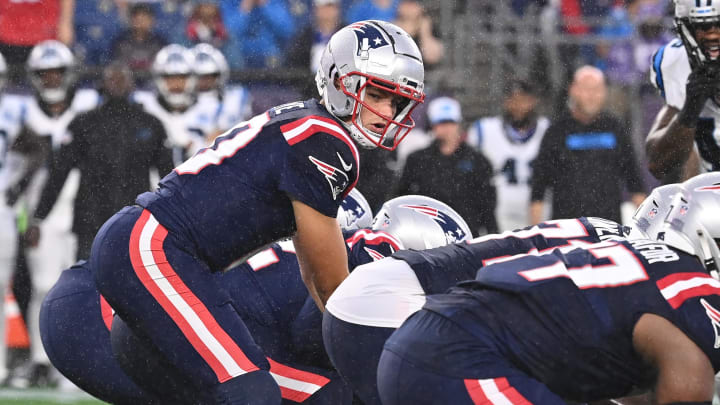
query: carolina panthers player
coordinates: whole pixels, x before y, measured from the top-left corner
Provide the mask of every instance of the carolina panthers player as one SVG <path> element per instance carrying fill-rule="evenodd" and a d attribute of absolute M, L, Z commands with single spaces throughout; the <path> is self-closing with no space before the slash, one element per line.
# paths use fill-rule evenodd
<path fill-rule="evenodd" d="M 22 165 L 21 156 L 10 149 L 21 131 L 23 115 L 23 107 L 26 101 L 24 96 L 13 95 L 3 91 L 5 86 L 7 75 L 7 67 L 4 57 L 0 53 L 0 245 L 4 247 L 0 251 L 0 291 L 6 292 L 14 270 L 17 251 L 17 231 L 15 221 L 16 216 L 13 207 L 9 203 L 6 193 L 16 181 Z M 5 375 L 5 341 L 4 322 L 0 322 L 0 375 Z M 3 314 L 4 298 L 0 302 L 0 314 Z M 34 160 L 39 160 L 43 156 L 36 156 Z"/>
<path fill-rule="evenodd" d="M 23 111 L 22 129 L 13 147 L 16 151 L 44 157 L 28 161 L 21 178 L 9 191 L 10 199 L 14 201 L 23 196 L 23 203 L 33 212 L 47 175 L 44 165 L 51 153 L 71 137 L 66 128 L 77 115 L 96 107 L 100 101 L 97 90 L 76 88 L 77 75 L 75 58 L 67 46 L 55 40 L 48 40 L 39 43 L 33 48 L 26 63 L 27 74 L 34 91 L 33 97 L 27 97 L 22 107 Z M 33 292 L 29 306 L 27 323 L 32 341 L 39 342 L 38 322 L 37 318 L 43 297 L 52 286 L 60 271 L 75 262 L 76 240 L 71 230 L 72 226 L 73 199 L 79 185 L 79 174 L 75 170 L 69 176 L 54 208 L 38 226 L 43 236 L 39 244 L 26 249 L 27 261 L 31 275 Z M 46 372 L 49 363 L 41 345 L 31 345 L 33 362 L 40 365 L 40 373 Z M 32 366 L 19 367 L 8 383 L 25 385 L 22 375 L 27 375 Z"/>
<path fill-rule="evenodd" d="M 271 358 L 271 372 L 279 385 L 284 399 L 316 404 L 323 403 L 329 404 L 348 403 L 352 395 L 338 375 L 333 373 L 324 351 L 320 334 L 321 315 L 310 298 L 300 276 L 294 247 L 290 241 L 283 241 L 253 256 L 249 260 L 218 276 L 227 287 L 237 309 L 241 314 L 253 337 L 267 357 Z M 67 377 L 84 390 L 105 401 L 121 404 L 152 403 L 153 398 L 171 399 L 164 395 L 153 395 L 140 388 L 128 378 L 112 355 L 109 332 L 112 322 L 112 310 L 98 292 L 93 282 L 91 269 L 84 260 L 64 272 L 44 301 L 41 319 L 42 342 L 54 365 Z M 372 215 L 369 206 L 360 192 L 354 189 L 342 202 L 337 219 L 344 231 L 348 232 L 347 248 L 349 257 L 358 258 L 358 264 L 371 262 L 375 257 L 363 251 L 370 247 L 377 253 L 388 255 L 399 249 L 399 242 L 384 232 L 369 232 L 363 227 L 371 225 Z M 366 239 L 367 245 L 358 244 L 358 238 Z M 139 361 L 146 363 L 150 358 L 144 357 Z M 82 351 L 84 356 L 77 356 L 78 351 Z M 156 378 L 145 377 L 149 382 Z M 357 265 L 349 262 L 351 269 Z M 143 351 L 136 356 L 145 356 Z"/>
<path fill-rule="evenodd" d="M 646 141 L 650 172 L 659 179 L 679 178 L 683 171 L 686 178 L 705 171 L 720 170 L 720 160 L 719 127 L 716 122 L 720 117 L 720 98 L 717 90 L 720 79 L 720 3 L 716 0 L 703 1 L 687 0 L 675 0 L 675 24 L 679 37 L 659 49 L 652 58 L 651 80 L 665 99 L 665 105 L 658 114 Z"/>
<path fill-rule="evenodd" d="M 503 103 L 503 115 L 479 119 L 468 128 L 467 142 L 484 154 L 491 163 L 494 171 L 494 184 L 497 191 L 497 201 L 495 213 L 499 227 L 503 231 L 523 228 L 531 224 L 529 214 L 532 172 L 532 164 L 537 156 L 543 137 L 550 123 L 548 119 L 538 114 L 539 100 L 531 83 L 524 81 L 517 81 L 511 84 Z"/>
<path fill-rule="evenodd" d="M 228 129 L 251 116 L 252 108 L 252 99 L 249 91 L 241 85 L 228 85 L 229 67 L 224 55 L 210 44 L 202 43 L 192 48 L 194 56 L 194 72 L 197 79 L 196 89 L 198 94 L 198 103 L 208 103 L 215 106 L 215 120 L 216 130 L 215 134 L 209 134 L 211 138 Z"/>
<path fill-rule="evenodd" d="M 379 21 L 356 22 L 338 31 L 329 42 L 316 77 L 322 103 L 312 100 L 281 105 L 236 126 L 165 176 L 156 192 L 142 194 L 136 199 L 137 206 L 127 207 L 108 220 L 95 238 L 90 259 L 98 289 L 144 347 L 162 354 L 168 364 L 193 383 L 194 389 L 228 403 L 279 403 L 280 393 L 268 370 L 270 365 L 255 344 L 214 273 L 284 237 L 292 236 L 301 272 L 308 291 L 320 308 L 348 273 L 347 257 L 340 229 L 335 218 L 338 206 L 357 181 L 359 170 L 357 143 L 362 146 L 394 149 L 415 124 L 409 114 L 423 99 L 424 70 L 418 47 L 406 32 L 391 24 Z"/>
<path fill-rule="evenodd" d="M 705 183 L 677 194 L 659 237 L 663 242 L 645 239 L 626 240 L 614 239 L 569 250 L 556 249 L 543 255 L 527 255 L 481 268 L 473 280 L 462 282 L 445 294 L 429 296 L 422 310 L 409 317 L 385 344 L 378 368 L 378 387 L 383 404 L 426 403 L 476 404 L 481 403 L 525 403 L 564 404 L 568 401 L 585 402 L 624 396 L 631 392 L 654 390 L 654 402 L 661 404 L 711 404 L 714 375 L 720 368 L 720 283 L 708 273 L 720 259 L 717 241 L 720 237 L 720 203 L 719 184 Z M 450 247 L 431 252 L 437 260 L 427 266 L 441 271 L 449 266 L 464 266 L 469 257 Z"/>
<path fill-rule="evenodd" d="M 179 164 L 194 153 L 208 144 L 207 139 L 210 135 L 215 133 L 215 119 L 217 111 L 217 105 L 212 103 L 199 103 L 196 92 L 196 77 L 194 73 L 194 56 L 191 51 L 178 44 L 171 44 L 161 49 L 156 55 L 151 68 L 155 91 L 136 91 L 133 96 L 134 100 L 143 105 L 146 111 L 159 119 L 163 124 L 174 151 L 175 164 Z"/>
<path fill-rule="evenodd" d="M 334 365 L 366 404 L 381 403 L 377 391 L 375 374 L 366 370 L 375 370 L 385 341 L 405 319 L 424 305 L 426 295 L 441 293 L 462 280 L 472 279 L 479 268 L 497 262 L 505 261 L 522 254 L 541 254 L 557 248 L 570 249 L 612 239 L 646 238 L 645 232 L 657 234 L 657 230 L 671 207 L 670 199 L 683 188 L 679 185 L 668 185 L 656 189 L 637 210 L 633 219 L 634 225 L 632 229 L 605 219 L 590 217 L 549 221 L 517 231 L 484 236 L 445 248 L 429 250 L 423 252 L 401 251 L 386 259 L 357 268 L 338 288 L 328 301 L 323 321 L 323 335 L 326 349 Z M 408 209 L 400 205 L 387 204 L 376 217 L 374 228 L 383 229 L 394 236 L 393 220 Z M 435 226 L 432 220 L 405 229 L 413 237 L 426 234 L 425 230 Z M 716 178 L 720 183 L 720 174 L 707 174 L 706 183 Z M 463 261 L 454 261 L 451 265 L 441 266 L 452 257 L 461 257 Z M 349 336 L 353 336 L 353 350 L 346 349 Z M 414 247 L 404 238 L 398 237 L 405 246 Z M 441 217 L 434 217 L 435 222 L 442 223 Z M 445 215 L 458 223 L 457 217 Z M 384 229 L 382 223 L 388 223 L 390 228 Z"/>

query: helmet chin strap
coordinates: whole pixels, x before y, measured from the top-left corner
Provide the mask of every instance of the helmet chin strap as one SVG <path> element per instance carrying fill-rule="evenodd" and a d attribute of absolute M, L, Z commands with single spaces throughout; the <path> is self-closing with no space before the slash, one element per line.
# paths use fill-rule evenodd
<path fill-rule="evenodd" d="M 718 270 L 717 265 L 713 251 L 710 245 L 708 240 L 702 231 L 698 231 L 698 235 L 700 238 L 701 247 L 703 251 L 705 269 L 712 274 L 714 273 L 717 274 Z"/>

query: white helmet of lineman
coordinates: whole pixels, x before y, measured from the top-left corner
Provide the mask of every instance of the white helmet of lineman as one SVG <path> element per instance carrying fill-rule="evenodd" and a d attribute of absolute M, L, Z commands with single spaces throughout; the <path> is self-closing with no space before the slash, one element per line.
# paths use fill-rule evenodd
<path fill-rule="evenodd" d="M 0 91 L 3 89 L 7 81 L 7 65 L 4 57 L 0 52 Z"/>
<path fill-rule="evenodd" d="M 413 109 L 424 100 L 424 68 L 420 52 L 414 41 L 405 31 L 393 24 L 382 21 L 371 20 L 357 22 L 343 28 L 333 35 L 324 50 L 316 76 L 317 88 L 326 108 L 332 115 L 341 120 L 357 143 L 362 147 L 371 149 L 378 146 L 393 151 L 415 125 L 410 115 Z M 402 97 L 395 116 L 389 117 L 378 113 L 365 103 L 366 88 L 373 86 Z M 387 124 L 381 134 L 363 127 L 360 113 L 364 107 L 386 120 Z"/>
<path fill-rule="evenodd" d="M 417 195 L 408 195 L 395 198 L 386 202 L 376 215 L 373 221 L 372 230 L 386 232 L 400 241 L 405 249 L 423 250 L 442 246 L 471 239 L 472 235 L 469 227 L 462 217 L 454 210 L 446 204 L 429 197 Z"/>
<path fill-rule="evenodd" d="M 675 14 L 674 23 L 677 31 L 688 54 L 689 59 L 692 66 L 697 66 L 709 61 L 718 61 L 720 56 L 712 57 L 707 53 L 708 49 L 703 49 L 702 44 L 698 44 L 695 34 L 695 30 L 699 28 L 705 30 L 711 27 L 720 25 L 720 1 L 716 0 L 674 0 L 675 8 Z"/>
<path fill-rule="evenodd" d="M 363 228 L 370 228 L 373 220 L 372 210 L 364 196 L 355 188 L 354 188 L 343 200 L 338 210 L 337 219 L 340 226 L 343 230 L 355 230 Z"/>
<path fill-rule="evenodd" d="M 666 219 L 658 239 L 678 249 L 697 256 L 709 272 L 716 276 L 720 259 L 720 250 L 718 246 L 720 239 L 720 189 L 720 173 L 708 173 L 691 178 L 683 184 L 684 191 L 674 197 L 671 210 Z"/>
<path fill-rule="evenodd" d="M 176 44 L 170 44 L 161 49 L 156 55 L 151 69 L 155 85 L 162 98 L 171 106 L 175 108 L 185 108 L 191 105 L 195 102 L 195 87 L 196 79 L 194 74 L 193 63 L 194 57 L 192 52 L 183 46 Z"/>
<path fill-rule="evenodd" d="M 665 219 L 672 207 L 672 199 L 675 195 L 683 190 L 682 184 L 677 183 L 656 187 L 637 209 L 632 218 L 632 227 L 630 235 L 630 239 L 639 238 L 656 239 L 658 233 L 661 229 Z"/>
<path fill-rule="evenodd" d="M 42 101 L 52 104 L 63 101 L 66 97 L 69 90 L 76 83 L 77 75 L 75 68 L 75 57 L 67 46 L 61 42 L 54 40 L 46 40 L 35 45 L 29 55 L 26 65 L 30 81 L 33 87 Z"/>
<path fill-rule="evenodd" d="M 194 61 L 193 70 L 197 78 L 197 89 L 199 92 L 212 91 L 219 91 L 226 85 L 229 75 L 229 69 L 227 61 L 222 52 L 211 45 L 206 43 L 200 43 L 193 47 L 192 50 L 194 57 Z M 203 81 L 208 81 L 208 84 L 204 84 Z"/>

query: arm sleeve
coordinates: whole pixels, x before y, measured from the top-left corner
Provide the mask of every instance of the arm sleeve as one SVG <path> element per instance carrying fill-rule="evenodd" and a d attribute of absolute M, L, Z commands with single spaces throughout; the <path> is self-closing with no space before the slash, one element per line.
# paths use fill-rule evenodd
<path fill-rule="evenodd" d="M 38 219 L 45 219 L 52 209 L 64 185 L 68 175 L 72 168 L 76 166 L 84 150 L 83 143 L 84 136 L 83 132 L 84 126 L 82 118 L 77 118 L 69 124 L 68 130 L 72 135 L 72 139 L 69 143 L 61 145 L 60 149 L 51 153 L 49 175 L 44 187 L 34 215 Z"/>
<path fill-rule="evenodd" d="M 551 125 L 545 134 L 541 143 L 539 151 L 533 167 L 533 174 L 531 184 L 531 201 L 543 201 L 546 189 L 551 187 L 551 182 L 554 176 L 553 163 L 554 145 L 557 131 L 555 125 Z"/>

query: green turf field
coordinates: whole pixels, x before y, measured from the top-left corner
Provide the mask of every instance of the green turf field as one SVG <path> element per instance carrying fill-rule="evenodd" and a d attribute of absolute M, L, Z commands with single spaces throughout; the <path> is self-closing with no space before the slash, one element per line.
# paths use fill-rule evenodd
<path fill-rule="evenodd" d="M 0 405 L 53 405 L 57 404 L 68 405 L 100 405 L 105 403 L 95 399 L 89 395 L 82 392 L 61 392 L 57 390 L 47 389 L 28 389 L 24 390 L 14 389 L 0 389 Z"/>

